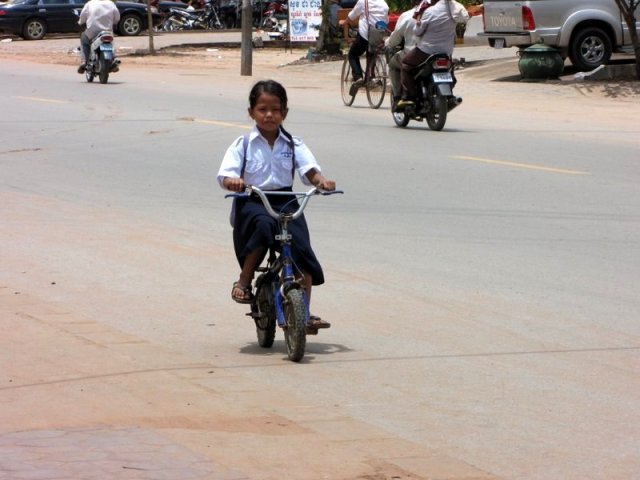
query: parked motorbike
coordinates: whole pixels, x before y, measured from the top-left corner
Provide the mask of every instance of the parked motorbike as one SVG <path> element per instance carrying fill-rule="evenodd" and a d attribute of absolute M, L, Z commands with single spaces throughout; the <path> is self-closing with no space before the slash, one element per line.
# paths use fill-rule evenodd
<path fill-rule="evenodd" d="M 161 26 L 161 30 L 168 31 L 184 30 L 223 29 L 225 26 L 219 17 L 217 9 L 210 0 L 205 3 L 205 8 L 201 10 L 192 10 L 175 7 L 169 9 L 170 13 Z"/>
<path fill-rule="evenodd" d="M 415 77 L 418 85 L 418 94 L 414 104 L 399 110 L 393 98 L 392 99 L 391 111 L 395 122 L 399 127 L 406 127 L 410 120 L 421 121 L 426 120 L 430 129 L 438 131 L 444 127 L 448 113 L 462 103 L 462 98 L 454 95 L 453 90 L 456 81 L 454 75 L 454 63 L 448 54 L 436 54 L 431 56 L 421 64 L 417 68 Z"/>
<path fill-rule="evenodd" d="M 264 17 L 261 25 L 262 29 L 268 32 L 270 36 L 279 37 L 286 35 L 288 23 L 288 6 L 285 0 L 277 0 L 270 3 L 267 10 L 264 13 Z"/>
<path fill-rule="evenodd" d="M 120 60 L 115 58 L 113 42 L 113 32 L 109 31 L 101 31 L 91 43 L 90 52 L 90 56 L 86 61 L 85 75 L 87 82 L 92 82 L 97 74 L 101 84 L 107 84 L 110 73 L 116 73 L 119 69 Z"/>

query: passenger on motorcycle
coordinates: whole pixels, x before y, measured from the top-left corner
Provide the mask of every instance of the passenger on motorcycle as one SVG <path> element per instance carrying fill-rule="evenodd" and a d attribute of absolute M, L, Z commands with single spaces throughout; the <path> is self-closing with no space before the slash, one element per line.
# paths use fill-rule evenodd
<path fill-rule="evenodd" d="M 342 26 L 346 23 L 353 24 L 358 20 L 358 32 L 355 40 L 350 47 L 348 54 L 349 63 L 353 74 L 353 79 L 354 83 L 352 87 L 356 89 L 364 85 L 363 72 L 360 60 L 360 56 L 367 52 L 369 45 L 369 32 L 376 28 L 376 23 L 381 22 L 388 23 L 388 14 L 389 8 L 385 0 L 358 0 L 354 7 L 349 13 L 347 19 L 340 20 L 339 25 Z"/>
<path fill-rule="evenodd" d="M 457 23 L 467 23 L 469 16 L 465 7 L 455 0 L 423 0 L 429 4 L 420 17 L 416 19 L 414 30 L 416 41 L 416 46 L 402 58 L 401 79 L 402 97 L 397 106 L 399 110 L 414 104 L 416 93 L 416 83 L 413 71 L 431 55 L 443 53 L 451 56 L 454 48 Z"/>
<path fill-rule="evenodd" d="M 86 63 L 90 56 L 90 47 L 92 42 L 99 33 L 104 30 L 113 31 L 120 19 L 120 14 L 118 8 L 112 0 L 90 0 L 83 7 L 77 24 L 82 25 L 86 24 L 86 29 L 81 35 L 81 43 L 82 63 L 77 70 L 79 74 L 83 74 L 86 69 Z"/>
<path fill-rule="evenodd" d="M 402 13 L 398 19 L 395 27 L 392 33 L 385 41 L 385 48 L 387 53 L 389 72 L 389 76 L 391 83 L 394 104 L 400 100 L 402 91 L 400 79 L 402 62 L 403 57 L 414 48 L 416 41 L 414 31 L 416 9 L 420 3 L 420 0 L 413 0 L 414 7 Z"/>

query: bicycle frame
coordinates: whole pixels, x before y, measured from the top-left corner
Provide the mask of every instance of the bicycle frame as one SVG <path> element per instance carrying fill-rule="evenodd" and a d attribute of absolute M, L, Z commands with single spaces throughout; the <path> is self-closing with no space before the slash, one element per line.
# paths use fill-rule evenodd
<path fill-rule="evenodd" d="M 281 251 L 272 262 L 270 259 L 266 269 L 258 270 L 271 273 L 275 278 L 279 278 L 279 287 L 275 293 L 273 299 L 275 307 L 278 326 L 284 327 L 286 322 L 284 313 L 283 302 L 288 291 L 292 289 L 302 290 L 305 307 L 305 325 L 309 324 L 309 306 L 307 297 L 301 284 L 295 278 L 291 248 L 292 236 L 288 231 L 288 224 L 301 216 L 311 196 L 319 194 L 324 195 L 343 193 L 342 191 L 325 192 L 315 187 L 306 192 L 299 192 L 277 191 L 265 192 L 256 186 L 247 185 L 244 193 L 228 194 L 225 198 L 231 197 L 240 198 L 247 197 L 252 194 L 256 194 L 261 200 L 266 210 L 270 216 L 278 221 L 280 229 L 280 233 L 274 237 L 280 243 Z M 268 196 L 291 196 L 302 199 L 299 208 L 294 212 L 276 212 L 268 201 Z"/>
<path fill-rule="evenodd" d="M 259 188 L 248 185 L 243 193 L 229 194 L 225 197 L 246 197 L 254 194 L 261 200 L 268 214 L 278 222 L 280 232 L 274 236 L 281 246 L 279 255 L 270 252 L 266 267 L 257 267 L 256 271 L 261 272 L 255 281 L 255 294 L 251 302 L 251 311 L 247 314 L 255 321 L 258 343 L 261 348 L 269 348 L 273 346 L 277 326 L 283 330 L 287 354 L 291 361 L 298 362 L 304 357 L 307 335 L 317 335 L 318 327 L 310 324 L 309 303 L 305 288 L 296 279 L 292 250 L 292 236 L 288 230 L 288 224 L 301 216 L 311 196 L 318 194 L 327 195 L 344 192 L 340 191 L 325 192 L 314 187 L 307 192 L 264 192 Z M 276 212 L 269 201 L 266 195 L 284 195 L 294 198 L 280 207 L 281 212 Z M 286 212 L 289 203 L 302 199 L 297 209 L 293 212 Z"/>

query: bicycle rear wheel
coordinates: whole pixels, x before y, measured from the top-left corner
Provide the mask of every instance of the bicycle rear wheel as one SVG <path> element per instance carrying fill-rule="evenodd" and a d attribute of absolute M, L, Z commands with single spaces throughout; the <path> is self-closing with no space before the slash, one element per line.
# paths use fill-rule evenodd
<path fill-rule="evenodd" d="M 376 54 L 372 71 L 373 75 L 366 82 L 365 87 L 368 101 L 371 108 L 378 109 L 383 102 L 387 87 L 387 68 L 386 61 L 383 54 Z"/>
<path fill-rule="evenodd" d="M 271 348 L 274 342 L 276 329 L 276 314 L 274 302 L 274 296 L 277 289 L 277 286 L 270 274 L 266 273 L 259 276 L 256 282 L 256 294 L 254 303 L 252 306 L 252 313 L 256 326 L 256 332 L 259 346 L 263 348 Z"/>
<path fill-rule="evenodd" d="M 294 362 L 299 362 L 304 356 L 306 344 L 305 305 L 303 293 L 300 289 L 291 289 L 286 293 L 286 297 L 283 306 L 286 325 L 284 331 L 285 341 L 289 359 Z"/>
<path fill-rule="evenodd" d="M 343 103 L 347 106 L 351 106 L 353 103 L 355 98 L 355 94 L 352 95 L 350 90 L 352 82 L 351 77 L 351 68 L 347 57 L 345 57 L 342 67 L 341 80 L 341 92 Z"/>

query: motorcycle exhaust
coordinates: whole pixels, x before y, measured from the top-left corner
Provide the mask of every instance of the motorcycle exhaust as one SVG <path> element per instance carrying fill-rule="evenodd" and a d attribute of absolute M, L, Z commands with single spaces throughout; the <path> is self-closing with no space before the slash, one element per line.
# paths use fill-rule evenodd
<path fill-rule="evenodd" d="M 114 59 L 111 65 L 110 72 L 115 73 L 119 71 L 119 66 L 121 62 L 120 59 Z"/>
<path fill-rule="evenodd" d="M 452 110 L 458 106 L 464 101 L 461 97 L 452 97 L 448 99 L 448 111 Z"/>

